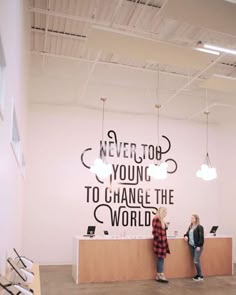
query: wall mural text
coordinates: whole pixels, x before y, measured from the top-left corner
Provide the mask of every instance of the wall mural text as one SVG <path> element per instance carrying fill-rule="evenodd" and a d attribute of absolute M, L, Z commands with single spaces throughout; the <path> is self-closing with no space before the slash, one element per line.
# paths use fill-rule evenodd
<path fill-rule="evenodd" d="M 113 172 L 109 179 L 109 186 L 103 180 L 95 176 L 99 186 L 84 186 L 86 194 L 86 202 L 95 204 L 94 213 L 94 217 L 97 222 L 104 223 L 104 213 L 108 214 L 112 226 L 151 226 L 152 214 L 156 213 L 156 208 L 162 205 L 174 205 L 174 189 L 153 188 L 148 188 L 147 184 L 152 181 L 156 181 L 159 186 L 162 181 L 152 180 L 147 173 L 148 166 L 144 165 L 143 161 L 150 160 L 150 161 L 163 160 L 163 155 L 167 154 L 171 148 L 171 142 L 166 136 L 162 136 L 165 140 L 167 146 L 164 150 L 161 146 L 142 144 L 138 145 L 134 143 L 122 142 L 118 142 L 116 132 L 111 129 L 107 134 L 109 140 L 100 141 L 100 157 L 108 159 L 108 163 L 112 163 L 112 159 L 130 159 L 129 164 L 119 164 L 113 163 L 112 168 Z M 177 170 L 177 163 L 173 158 L 168 158 L 164 160 L 168 163 L 168 174 L 174 174 Z M 91 167 L 84 162 L 85 154 L 92 150 L 92 148 L 86 148 L 81 155 L 81 162 L 88 170 Z M 90 177 L 94 177 L 92 173 Z"/>

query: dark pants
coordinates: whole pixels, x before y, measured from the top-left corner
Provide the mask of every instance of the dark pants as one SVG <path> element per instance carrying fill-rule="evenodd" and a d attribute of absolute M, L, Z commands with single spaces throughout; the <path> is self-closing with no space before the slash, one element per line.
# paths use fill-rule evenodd
<path fill-rule="evenodd" d="M 200 262 L 200 257 L 202 253 L 203 249 L 203 246 L 202 248 L 201 246 L 199 251 L 197 251 L 197 248 L 190 245 L 190 250 L 192 258 L 193 256 L 193 261 L 195 265 L 197 273 L 198 276 L 202 276 L 202 274 Z"/>

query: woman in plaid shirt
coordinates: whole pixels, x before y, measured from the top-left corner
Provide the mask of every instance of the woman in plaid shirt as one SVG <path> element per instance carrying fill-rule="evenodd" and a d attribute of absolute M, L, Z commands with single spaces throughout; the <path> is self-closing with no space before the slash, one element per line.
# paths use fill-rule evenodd
<path fill-rule="evenodd" d="M 156 280 L 160 282 L 164 282 L 167 283 L 168 281 L 165 276 L 164 273 L 164 260 L 166 257 L 166 253 L 170 253 L 166 233 L 167 227 L 168 229 L 167 224 L 164 219 L 166 217 L 167 213 L 167 209 L 164 207 L 160 207 L 152 221 L 153 246 L 154 252 L 157 257 L 157 271 Z"/>

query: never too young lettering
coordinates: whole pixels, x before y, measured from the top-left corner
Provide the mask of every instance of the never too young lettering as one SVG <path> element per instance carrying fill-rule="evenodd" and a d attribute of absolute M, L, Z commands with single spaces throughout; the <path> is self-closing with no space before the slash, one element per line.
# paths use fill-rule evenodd
<path fill-rule="evenodd" d="M 109 178 L 110 183 L 108 187 L 85 185 L 86 197 L 86 203 L 95 203 L 94 214 L 95 220 L 100 223 L 106 223 L 110 222 L 111 226 L 150 226 L 153 214 L 156 212 L 156 207 L 163 205 L 174 205 L 174 189 L 160 188 L 147 188 L 145 183 L 149 183 L 153 180 L 148 174 L 148 161 L 144 165 L 144 160 L 152 161 L 159 160 L 163 160 L 163 156 L 169 152 L 171 148 L 171 143 L 169 139 L 163 135 L 165 147 L 148 144 L 140 144 L 118 141 L 117 136 L 115 131 L 111 130 L 107 133 L 109 140 L 100 141 L 100 159 L 109 158 L 109 162 L 112 166 L 112 173 Z M 177 170 L 177 163 L 173 158 L 168 158 L 164 160 L 168 163 L 168 174 L 174 174 Z M 90 167 L 84 160 L 85 153 L 91 152 L 92 148 L 87 148 L 81 155 L 81 162 L 88 170 Z M 120 158 L 132 160 L 127 163 L 124 159 L 124 163 L 112 163 L 111 159 Z M 104 181 L 95 176 L 96 179 L 99 183 L 104 185 Z"/>

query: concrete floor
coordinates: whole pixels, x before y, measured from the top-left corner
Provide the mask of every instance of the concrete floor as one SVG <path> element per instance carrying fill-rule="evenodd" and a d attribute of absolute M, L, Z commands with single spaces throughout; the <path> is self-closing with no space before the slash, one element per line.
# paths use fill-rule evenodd
<path fill-rule="evenodd" d="M 167 295 L 171 294 L 178 295 L 221 295 L 236 295 L 236 275 L 228 276 L 208 277 L 204 278 L 204 281 L 196 282 L 190 279 L 171 279 L 168 284 L 159 283 L 154 280 L 107 283 L 101 283 L 83 284 L 77 285 L 73 282 L 71 272 L 71 266 L 40 266 L 41 291 L 41 295 L 88 295 L 92 294 L 101 295 L 124 295 L 128 294 L 141 295 L 139 294 L 151 295 L 155 294 L 162 295 Z"/>

